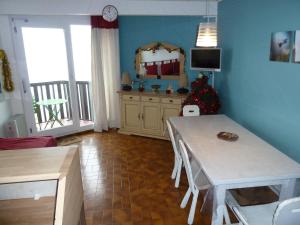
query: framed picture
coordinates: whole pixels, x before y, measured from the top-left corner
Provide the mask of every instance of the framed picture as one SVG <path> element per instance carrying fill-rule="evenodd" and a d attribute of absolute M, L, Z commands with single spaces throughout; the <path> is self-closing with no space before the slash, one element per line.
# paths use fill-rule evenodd
<path fill-rule="evenodd" d="M 286 32 L 276 32 L 272 33 L 271 38 L 270 61 L 271 60 L 272 61 L 289 62 L 290 60 L 291 50 L 293 33 L 292 31 L 288 31 Z"/>
<path fill-rule="evenodd" d="M 293 53 L 293 62 L 296 63 L 300 63 L 300 30 L 299 30 L 295 32 L 295 39 Z"/>

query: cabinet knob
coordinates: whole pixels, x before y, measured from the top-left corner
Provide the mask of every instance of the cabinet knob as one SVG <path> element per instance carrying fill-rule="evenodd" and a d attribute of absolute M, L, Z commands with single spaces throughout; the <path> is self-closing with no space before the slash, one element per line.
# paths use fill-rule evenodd
<path fill-rule="evenodd" d="M 172 101 L 174 100 L 169 100 L 170 103 L 174 102 Z"/>
<path fill-rule="evenodd" d="M 131 96 L 128 98 L 132 99 L 134 97 Z"/>
<path fill-rule="evenodd" d="M 153 98 L 149 98 L 150 102 L 152 99 Z"/>

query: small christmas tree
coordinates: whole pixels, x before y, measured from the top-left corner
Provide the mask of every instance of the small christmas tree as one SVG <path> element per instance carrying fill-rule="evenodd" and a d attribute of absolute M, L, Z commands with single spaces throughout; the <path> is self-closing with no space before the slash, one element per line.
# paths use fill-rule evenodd
<path fill-rule="evenodd" d="M 198 105 L 200 110 L 201 115 L 217 114 L 218 111 L 221 105 L 220 104 L 219 98 L 215 90 L 208 83 L 208 77 L 206 76 L 201 76 L 203 77 L 199 78 L 192 82 L 191 86 L 192 90 L 182 105 L 182 107 L 186 105 Z"/>

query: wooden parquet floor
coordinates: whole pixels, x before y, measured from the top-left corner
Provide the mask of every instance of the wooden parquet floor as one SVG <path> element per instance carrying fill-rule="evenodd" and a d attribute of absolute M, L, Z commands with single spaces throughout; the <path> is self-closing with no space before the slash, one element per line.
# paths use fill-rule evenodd
<path fill-rule="evenodd" d="M 182 209 L 179 206 L 187 188 L 187 181 L 183 173 L 180 188 L 176 189 L 173 181 L 170 177 L 173 165 L 173 154 L 170 142 L 142 137 L 121 135 L 114 132 L 107 133 L 84 135 L 81 145 L 81 154 L 82 172 L 84 188 L 87 225 L 149 225 L 186 224 L 188 210 Z M 200 224 L 201 216 L 198 214 L 194 224 Z"/>
<path fill-rule="evenodd" d="M 81 151 L 81 161 L 85 200 L 85 210 L 87 225 L 186 225 L 191 201 L 190 201 L 185 209 L 180 209 L 180 204 L 188 187 L 187 181 L 184 169 L 182 171 L 180 186 L 177 190 L 174 186 L 174 181 L 170 178 L 173 167 L 174 156 L 171 144 L 169 141 L 133 136 L 121 135 L 114 131 L 109 132 L 85 134 L 81 136 L 83 140 L 80 145 Z M 267 188 L 240 190 L 235 193 L 237 197 L 241 196 L 242 204 L 251 203 L 248 199 L 254 198 L 253 203 L 260 203 L 257 199 L 264 200 L 261 202 L 268 202 L 276 200 L 276 196 Z M 211 221 L 212 196 L 209 197 L 208 203 L 202 213 L 200 213 L 200 208 L 204 194 L 203 191 L 198 200 L 194 223 L 196 225 L 210 225 Z"/>

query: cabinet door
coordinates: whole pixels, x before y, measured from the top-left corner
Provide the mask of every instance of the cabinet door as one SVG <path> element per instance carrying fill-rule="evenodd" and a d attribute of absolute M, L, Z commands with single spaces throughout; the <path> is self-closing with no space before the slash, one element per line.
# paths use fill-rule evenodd
<path fill-rule="evenodd" d="M 160 107 L 160 103 L 143 102 L 141 105 L 141 114 L 142 124 L 141 128 L 143 133 L 154 135 L 161 135 L 161 126 Z"/>
<path fill-rule="evenodd" d="M 125 130 L 130 131 L 140 131 L 140 102 L 130 101 L 123 101 L 122 104 L 122 116 L 123 126 Z"/>
<path fill-rule="evenodd" d="M 169 137 L 167 129 L 166 121 L 169 117 L 178 116 L 179 116 L 181 109 L 181 105 L 173 104 L 162 104 L 161 107 L 161 116 L 163 123 L 161 133 L 162 131 L 162 136 Z"/>

